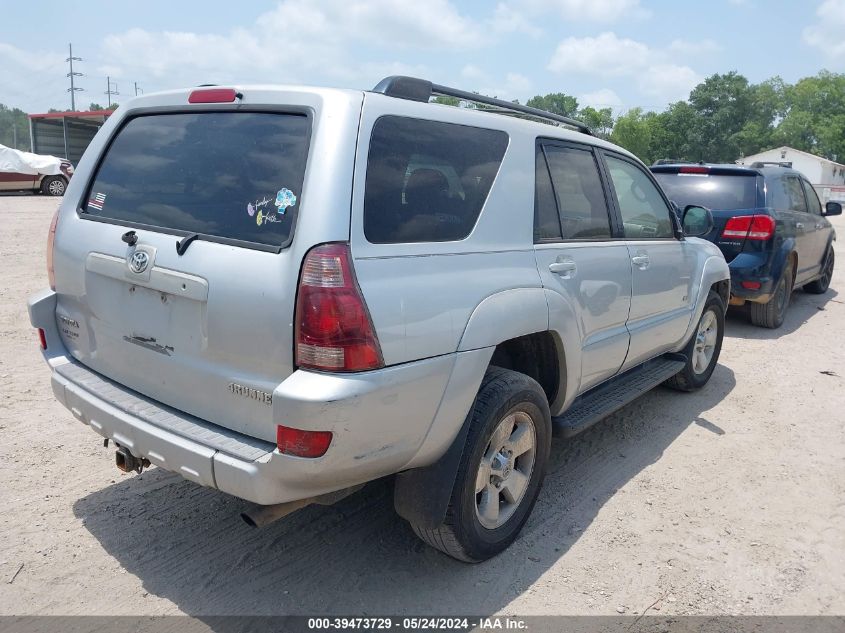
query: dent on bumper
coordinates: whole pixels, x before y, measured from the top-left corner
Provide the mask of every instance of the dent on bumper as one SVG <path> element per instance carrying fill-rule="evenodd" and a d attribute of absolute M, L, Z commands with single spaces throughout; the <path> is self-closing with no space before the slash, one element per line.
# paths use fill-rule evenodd
<path fill-rule="evenodd" d="M 55 324 L 56 293 L 48 292 L 31 298 L 29 308 L 32 325 L 45 329 L 49 345 L 45 357 L 53 368 L 52 385 L 56 397 L 79 420 L 100 434 L 126 447 L 135 455 L 196 482 L 260 504 L 280 503 L 334 491 L 398 472 L 415 457 L 423 446 L 436 415 L 458 354 L 446 355 L 359 374 L 335 375 L 296 371 L 277 388 L 273 395 L 274 422 L 302 429 L 333 431 L 333 441 L 327 453 L 319 459 L 298 458 L 270 450 L 254 459 L 240 459 L 132 414 L 132 407 L 114 407 L 111 402 L 62 375 L 56 368 L 74 361 L 64 347 Z M 147 398 L 142 404 L 151 406 Z"/>

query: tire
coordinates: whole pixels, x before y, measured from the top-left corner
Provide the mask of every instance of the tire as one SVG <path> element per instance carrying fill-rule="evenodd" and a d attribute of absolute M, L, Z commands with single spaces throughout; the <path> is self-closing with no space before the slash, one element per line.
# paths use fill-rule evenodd
<path fill-rule="evenodd" d="M 774 294 L 767 303 L 759 303 L 751 302 L 749 306 L 749 320 L 753 325 L 772 329 L 778 329 L 782 324 L 791 298 L 793 279 L 793 272 L 791 264 L 784 272 L 776 287 Z"/>
<path fill-rule="evenodd" d="M 828 251 L 824 266 L 825 266 L 822 276 L 818 279 L 803 286 L 803 289 L 810 294 L 824 294 L 829 288 L 834 269 L 835 259 L 833 248 L 830 246 Z"/>
<path fill-rule="evenodd" d="M 686 364 L 682 370 L 664 383 L 668 387 L 681 391 L 690 392 L 703 387 L 709 380 L 717 364 L 723 342 L 726 306 L 720 295 L 711 290 L 708 295 L 703 311 L 693 335 L 682 352 L 687 358 Z"/>
<path fill-rule="evenodd" d="M 466 562 L 481 562 L 505 550 L 516 538 L 534 506 L 545 475 L 551 440 L 551 419 L 546 395 L 538 383 L 526 375 L 491 365 L 486 372 L 471 412 L 466 442 L 444 522 L 435 529 L 427 529 L 411 524 L 417 536 L 431 546 L 456 559 Z M 509 455 L 529 446 L 533 437 L 533 446 L 522 453 Z M 513 421 L 512 431 L 508 433 L 509 419 Z"/>
<path fill-rule="evenodd" d="M 41 186 L 41 191 L 44 195 L 55 196 L 63 196 L 66 190 L 67 182 L 62 176 L 51 176 L 44 179 Z"/>

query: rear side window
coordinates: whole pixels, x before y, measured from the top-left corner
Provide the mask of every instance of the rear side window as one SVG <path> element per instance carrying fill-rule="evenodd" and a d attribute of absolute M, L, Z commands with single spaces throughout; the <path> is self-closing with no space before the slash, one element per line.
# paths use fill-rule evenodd
<path fill-rule="evenodd" d="M 466 238 L 474 227 L 502 161 L 509 137 L 504 132 L 447 123 L 393 116 L 379 118 L 373 129 L 368 156 L 364 206 L 364 232 L 368 241 L 375 243 L 399 243 L 456 241 Z"/>
<path fill-rule="evenodd" d="M 816 192 L 812 186 L 808 181 L 801 179 L 804 187 L 809 212 L 816 215 L 822 215 L 822 210 L 821 203 Z"/>
<path fill-rule="evenodd" d="M 769 183 L 770 194 L 772 202 L 772 206 L 777 209 L 803 212 L 807 212 L 807 206 L 800 180 L 794 176 L 785 176 L 773 179 Z"/>
<path fill-rule="evenodd" d="M 558 208 L 563 239 L 572 240 L 609 239 L 611 235 L 608 211 L 603 188 L 594 156 L 590 150 L 556 146 L 544 146 L 551 178 L 551 182 Z"/>
<path fill-rule="evenodd" d="M 673 201 L 682 209 L 689 205 L 701 206 L 714 210 L 729 210 L 752 209 L 757 207 L 757 176 L 753 174 L 721 175 L 674 173 L 656 172 L 654 175 L 663 188 L 669 199 Z"/>
<path fill-rule="evenodd" d="M 285 246 L 290 240 L 295 216 L 302 201 L 302 188 L 308 149 L 310 124 L 306 116 L 291 114 L 234 112 L 144 115 L 129 120 L 118 133 L 101 162 L 83 207 L 85 214 L 182 234 L 197 233 L 214 238 L 243 241 L 274 247 Z"/>

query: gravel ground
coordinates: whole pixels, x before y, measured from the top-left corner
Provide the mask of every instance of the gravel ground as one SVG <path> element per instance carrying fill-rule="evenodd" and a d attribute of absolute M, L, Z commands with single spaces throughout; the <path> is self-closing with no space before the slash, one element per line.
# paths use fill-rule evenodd
<path fill-rule="evenodd" d="M 838 247 L 840 267 L 826 296 L 795 292 L 785 325 L 775 332 L 751 327 L 740 312 L 730 314 L 720 364 L 707 388 L 689 396 L 658 388 L 574 440 L 554 443 L 550 473 L 536 508 L 517 544 L 498 558 L 474 567 L 458 563 L 418 543 L 408 526 L 392 513 L 389 482 L 376 482 L 334 507 L 310 507 L 261 531 L 248 528 L 237 515 L 245 503 L 155 468 L 138 477 L 117 472 L 111 450 L 56 402 L 24 307 L 27 296 L 46 285 L 44 243 L 55 200 L 35 196 L 0 196 L 0 504 L 0 614 L 187 614 L 405 613 L 620 614 L 845 614 L 845 357 L 841 338 L 845 320 L 845 251 Z M 841 234 L 845 234 L 845 220 L 834 218 Z"/>

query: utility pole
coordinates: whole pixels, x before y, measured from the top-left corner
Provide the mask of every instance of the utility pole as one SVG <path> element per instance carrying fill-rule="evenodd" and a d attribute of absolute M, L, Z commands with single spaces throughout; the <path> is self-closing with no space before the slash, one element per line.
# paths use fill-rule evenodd
<path fill-rule="evenodd" d="M 134 82 L 134 92 L 135 96 L 138 96 L 139 92 L 142 94 L 143 94 L 143 90 L 138 87 L 138 83 L 136 82 Z"/>
<path fill-rule="evenodd" d="M 73 67 L 73 61 L 82 61 L 82 59 L 78 57 L 74 57 L 72 51 L 72 44 L 69 44 L 69 56 L 66 60 L 70 66 L 70 71 L 66 76 L 70 78 L 70 87 L 67 91 L 71 93 L 71 110 L 75 112 L 75 92 L 84 90 L 82 88 L 74 86 L 74 77 L 83 76 L 83 74 L 78 72 L 74 72 Z"/>
<path fill-rule="evenodd" d="M 110 110 L 112 103 L 112 98 L 111 100 L 112 95 L 117 95 L 121 94 L 117 90 L 117 86 L 116 82 L 111 82 L 110 77 L 107 76 L 107 90 L 104 94 L 108 95 L 108 107 Z M 114 85 L 114 89 L 112 89 L 112 85 Z"/>
<path fill-rule="evenodd" d="M 14 149 L 17 149 L 17 138 L 16 121 L 13 121 L 13 145 Z"/>

